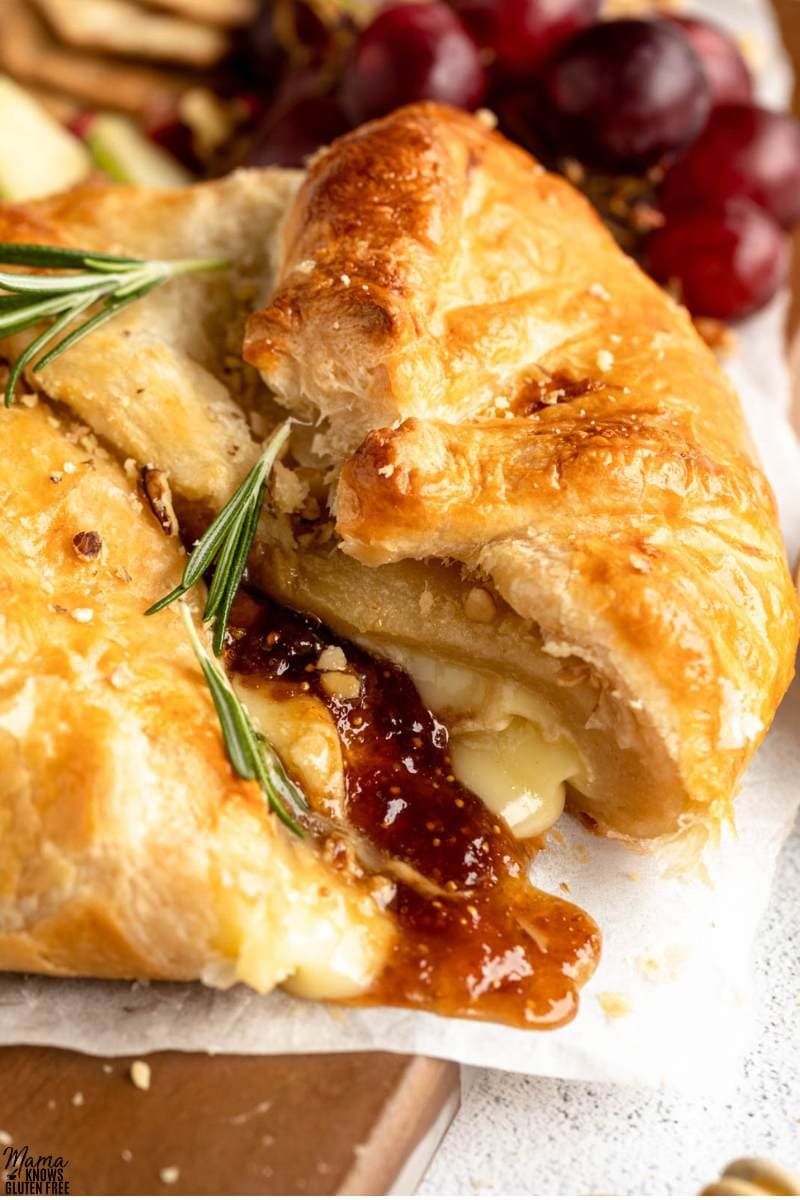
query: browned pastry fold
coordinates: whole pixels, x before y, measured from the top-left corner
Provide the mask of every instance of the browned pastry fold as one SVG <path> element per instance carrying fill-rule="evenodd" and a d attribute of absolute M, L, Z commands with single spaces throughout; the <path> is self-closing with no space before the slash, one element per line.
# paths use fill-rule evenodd
<path fill-rule="evenodd" d="M 250 320 L 245 350 L 283 405 L 319 424 L 315 451 L 343 467 L 335 504 L 343 550 L 366 564 L 456 561 L 538 634 L 539 674 L 545 658 L 587 667 L 604 700 L 581 722 L 565 700 L 551 698 L 584 755 L 586 776 L 573 784 L 573 803 L 604 830 L 640 837 L 686 833 L 694 849 L 730 810 L 734 791 L 792 676 L 799 620 L 770 489 L 754 457 L 736 395 L 683 312 L 621 252 L 582 196 L 476 119 L 435 105 L 419 105 L 357 130 L 316 157 L 286 219 L 278 289 L 269 305 Z M 645 765 L 639 780 L 615 778 L 586 736 L 592 725 Z M 511 671 L 517 678 L 533 671 L 534 654 L 526 653 Z"/>

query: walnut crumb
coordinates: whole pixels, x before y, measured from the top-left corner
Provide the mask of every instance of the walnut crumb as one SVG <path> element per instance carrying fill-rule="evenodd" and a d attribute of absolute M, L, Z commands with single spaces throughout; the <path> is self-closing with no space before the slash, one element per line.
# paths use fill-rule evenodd
<path fill-rule="evenodd" d="M 178 521 L 174 511 L 172 496 L 167 473 L 160 468 L 148 466 L 144 466 L 141 471 L 141 484 L 151 510 L 167 536 L 177 536 L 179 529 Z"/>
<path fill-rule="evenodd" d="M 336 699 L 353 700 L 359 697 L 361 689 L 361 683 L 357 676 L 343 672 L 325 672 L 320 675 L 320 682 L 321 686 L 328 696 Z"/>
<path fill-rule="evenodd" d="M 77 532 L 72 539 L 73 547 L 78 558 L 84 561 L 91 561 L 98 558 L 102 550 L 102 539 L 97 531 L 93 530 Z"/>
<path fill-rule="evenodd" d="M 469 620 L 487 624 L 492 621 L 496 614 L 496 607 L 493 597 L 486 589 L 479 587 L 472 587 L 466 596 L 463 605 L 465 614 Z"/>
<path fill-rule="evenodd" d="M 142 1060 L 136 1060 L 131 1064 L 130 1071 L 130 1077 L 132 1082 L 137 1089 L 146 1091 L 150 1089 L 152 1074 L 150 1064 Z"/>
<path fill-rule="evenodd" d="M 348 664 L 346 656 L 342 648 L 334 645 L 330 645 L 323 649 L 318 658 L 316 665 L 318 670 L 325 671 L 346 671 Z"/>

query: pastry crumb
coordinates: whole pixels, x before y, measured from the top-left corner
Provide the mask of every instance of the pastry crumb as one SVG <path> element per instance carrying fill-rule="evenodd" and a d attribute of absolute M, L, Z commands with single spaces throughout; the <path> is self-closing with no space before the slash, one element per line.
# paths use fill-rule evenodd
<path fill-rule="evenodd" d="M 5 1130 L 0 1129 L 0 1145 L 8 1146 L 13 1144 L 13 1140 L 12 1135 Z"/>
<path fill-rule="evenodd" d="M 93 620 L 94 612 L 92 608 L 75 608 L 71 614 L 73 619 L 80 623 L 89 623 Z"/>
<path fill-rule="evenodd" d="M 104 1074 L 108 1075 L 112 1074 L 114 1069 L 111 1063 L 103 1063 L 102 1066 L 102 1070 Z"/>
<path fill-rule="evenodd" d="M 496 615 L 496 607 L 492 596 L 486 589 L 479 587 L 472 587 L 466 596 L 463 604 L 465 616 L 470 620 L 482 623 L 490 623 Z"/>
<path fill-rule="evenodd" d="M 602 992 L 597 994 L 597 999 L 606 1016 L 610 1019 L 617 1019 L 627 1015 L 632 1011 L 633 1007 L 631 999 L 627 993 L 621 992 Z"/>
<path fill-rule="evenodd" d="M 614 365 L 614 355 L 609 349 L 602 349 L 597 352 L 596 359 L 597 368 L 604 373 L 610 372 Z"/>
<path fill-rule="evenodd" d="M 126 1148 L 121 1151 L 120 1154 L 121 1160 L 129 1164 L 133 1158 L 132 1150 Z"/>
<path fill-rule="evenodd" d="M 63 464 L 63 473 L 69 475 L 74 474 L 77 469 L 76 465 L 70 461 L 65 461 Z"/>
<path fill-rule="evenodd" d="M 647 980 L 653 983 L 663 983 L 672 982 L 677 979 L 684 965 L 687 955 L 686 947 L 676 944 L 664 947 L 662 951 L 650 951 L 637 957 L 634 961 L 638 969 Z"/>
<path fill-rule="evenodd" d="M 109 677 L 109 682 L 115 689 L 122 690 L 133 680 L 133 675 L 127 664 L 122 663 L 113 670 Z"/>
<path fill-rule="evenodd" d="M 130 1078 L 135 1087 L 141 1090 L 149 1090 L 151 1084 L 152 1072 L 150 1064 L 142 1060 L 136 1060 L 131 1064 L 130 1071 Z"/>
<path fill-rule="evenodd" d="M 71 1098 L 71 1104 L 75 1107 L 79 1107 L 84 1105 L 85 1100 L 84 1095 L 81 1091 L 76 1091 Z"/>
<path fill-rule="evenodd" d="M 395 468 L 394 464 L 387 464 L 378 468 L 377 473 L 379 475 L 386 478 L 390 478 L 394 474 Z"/>
<path fill-rule="evenodd" d="M 180 1169 L 176 1166 L 172 1165 L 161 1168 L 159 1172 L 159 1176 L 162 1182 L 169 1185 L 174 1184 L 179 1180 L 180 1174 Z"/>
<path fill-rule="evenodd" d="M 611 295 L 600 282 L 593 282 L 588 289 L 592 295 L 605 301 L 611 301 Z"/>

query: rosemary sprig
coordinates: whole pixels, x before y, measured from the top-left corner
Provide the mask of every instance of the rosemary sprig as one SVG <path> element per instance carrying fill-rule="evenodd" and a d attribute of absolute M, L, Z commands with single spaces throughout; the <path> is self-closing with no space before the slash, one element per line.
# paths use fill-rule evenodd
<path fill-rule="evenodd" d="M 32 371 L 38 371 L 98 326 L 167 280 L 190 272 L 220 269 L 228 265 L 221 259 L 149 260 L 32 244 L 0 243 L 0 264 L 30 268 L 34 273 L 0 271 L 0 339 L 37 325 L 48 319 L 54 319 L 27 347 L 12 366 L 5 389 L 5 406 L 11 406 L 18 378 L 30 363 Z M 70 331 L 72 323 L 97 304 L 101 307 Z M 67 274 L 44 274 L 40 271 L 67 271 Z"/>
<path fill-rule="evenodd" d="M 222 653 L 229 614 L 247 564 L 263 503 L 270 474 L 277 458 L 289 437 L 292 420 L 288 419 L 271 435 L 260 458 L 231 498 L 196 544 L 186 563 L 180 584 L 148 609 L 146 615 L 154 614 L 182 597 L 214 563 L 214 570 L 203 615 L 203 622 L 214 621 L 213 640 L 214 653 L 218 656 Z"/>
<path fill-rule="evenodd" d="M 309 811 L 309 805 L 304 795 L 288 776 L 276 752 L 255 728 L 245 706 L 238 698 L 220 661 L 211 657 L 201 643 L 189 609 L 185 602 L 181 602 L 179 608 L 194 651 L 202 670 L 217 712 L 227 752 L 233 769 L 241 779 L 258 781 L 268 806 L 288 828 L 301 837 L 305 835 L 298 821 L 299 815 Z"/>

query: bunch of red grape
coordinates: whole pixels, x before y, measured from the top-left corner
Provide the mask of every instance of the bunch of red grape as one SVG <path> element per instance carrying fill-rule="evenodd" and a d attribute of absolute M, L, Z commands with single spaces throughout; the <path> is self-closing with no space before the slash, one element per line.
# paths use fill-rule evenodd
<path fill-rule="evenodd" d="M 694 314 L 730 320 L 763 307 L 786 278 L 788 267 L 787 229 L 800 219 L 800 123 L 754 104 L 751 74 L 734 40 L 718 26 L 692 18 L 598 20 L 601 0 L 391 0 L 357 24 L 344 8 L 332 23 L 317 0 L 293 0 L 290 38 L 286 36 L 286 8 L 268 0 L 250 36 L 251 67 L 278 80 L 251 146 L 248 162 L 299 166 L 307 154 L 343 131 L 409 102 L 431 98 L 471 110 L 483 104 L 496 110 L 503 130 L 556 168 L 569 161 L 582 177 L 641 179 L 651 194 L 649 231 L 639 228 L 632 248 L 655 278 L 671 285 Z"/>

